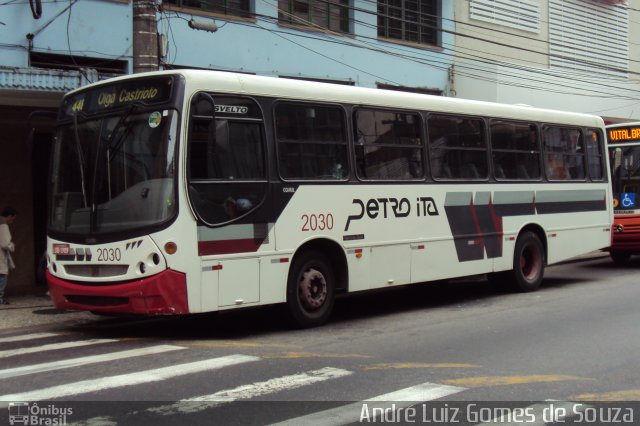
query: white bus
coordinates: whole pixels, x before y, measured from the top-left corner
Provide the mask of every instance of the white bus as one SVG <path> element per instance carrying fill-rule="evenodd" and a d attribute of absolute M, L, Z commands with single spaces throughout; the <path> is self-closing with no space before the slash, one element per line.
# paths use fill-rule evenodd
<path fill-rule="evenodd" d="M 545 266 L 609 245 L 612 210 L 603 121 L 595 116 L 398 92 L 211 71 L 184 70 L 133 75 L 97 83 L 67 94 L 59 114 L 52 169 L 48 231 L 48 284 L 56 307 L 108 313 L 185 314 L 284 303 L 299 326 L 314 326 L 326 322 L 338 294 L 481 274 L 512 284 L 517 291 L 535 291 L 541 284 Z"/>

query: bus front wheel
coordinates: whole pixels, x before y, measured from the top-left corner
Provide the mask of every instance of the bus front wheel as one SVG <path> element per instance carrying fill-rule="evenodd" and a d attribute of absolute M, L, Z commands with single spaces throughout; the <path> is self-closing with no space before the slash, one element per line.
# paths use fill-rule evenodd
<path fill-rule="evenodd" d="M 331 264 L 323 254 L 315 251 L 308 251 L 294 258 L 289 274 L 287 288 L 287 304 L 290 315 L 298 326 L 305 328 L 321 325 L 327 320 L 333 308 L 335 295 L 335 276 Z"/>
<path fill-rule="evenodd" d="M 618 265 L 627 265 L 630 261 L 631 256 L 630 253 L 621 251 L 610 251 L 610 256 L 614 263 Z"/>

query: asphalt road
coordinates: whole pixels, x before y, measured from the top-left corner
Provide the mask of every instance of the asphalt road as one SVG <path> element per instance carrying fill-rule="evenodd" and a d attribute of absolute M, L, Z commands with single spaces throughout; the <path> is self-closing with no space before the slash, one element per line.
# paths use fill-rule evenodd
<path fill-rule="evenodd" d="M 640 401 L 640 328 L 640 283 L 637 279 L 640 259 L 624 269 L 613 265 L 607 258 L 548 267 L 543 287 L 535 293 L 507 294 L 495 289 L 482 279 L 441 282 L 339 299 L 330 324 L 310 330 L 292 330 L 277 307 L 222 314 L 211 314 L 180 318 L 144 319 L 98 318 L 69 326 L 52 325 L 9 330 L 0 334 L 0 401 L 43 401 L 76 409 L 66 421 L 92 425 L 123 424 L 267 424 L 290 420 L 290 424 L 344 424 L 367 419 L 369 407 L 362 402 L 374 398 L 396 404 L 393 411 L 407 423 L 413 406 L 417 420 L 452 424 L 454 409 L 478 403 L 497 407 L 519 404 L 531 411 L 522 411 L 545 424 L 540 414 L 556 403 L 559 420 L 576 419 L 575 407 L 594 407 L 598 401 L 616 401 L 619 416 L 625 401 Z M 640 421 L 640 407 L 632 413 L 634 422 Z M 475 424 L 489 419 L 478 416 L 469 420 Z M 189 397 L 206 401 L 176 402 Z M 591 412 L 599 421 L 603 411 Z M 43 331 L 53 335 L 32 336 Z"/>

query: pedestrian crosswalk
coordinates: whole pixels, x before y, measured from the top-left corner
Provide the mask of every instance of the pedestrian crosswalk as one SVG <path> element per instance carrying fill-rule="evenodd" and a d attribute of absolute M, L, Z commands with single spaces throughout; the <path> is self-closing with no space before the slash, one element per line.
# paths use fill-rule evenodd
<path fill-rule="evenodd" d="M 356 423 L 362 419 L 364 409 L 366 414 L 370 415 L 375 410 L 382 412 L 391 409 L 395 411 L 414 405 L 418 402 L 430 401 L 461 392 L 465 388 L 429 383 L 424 383 L 419 385 L 376 396 L 357 403 L 353 403 L 295 418 L 273 424 L 278 426 L 301 425 L 335 426 Z"/>
<path fill-rule="evenodd" d="M 198 373 L 222 368 L 246 362 L 257 361 L 257 357 L 241 355 L 233 355 L 172 366 L 119 375 L 64 384 L 36 390 L 0 396 L 1 401 L 31 401 L 48 400 L 111 389 L 144 384 L 165 380 L 184 375 Z"/>
<path fill-rule="evenodd" d="M 115 342 L 117 340 L 109 339 L 88 339 L 90 340 L 73 341 L 58 343 L 48 344 L 40 346 L 7 350 L 0 351 L 0 359 L 4 358 L 33 353 L 37 353 L 61 349 L 75 348 L 83 346 L 105 343 Z"/>
<path fill-rule="evenodd" d="M 19 404 L 60 404 L 84 401 L 107 401 L 115 395 L 134 394 L 147 404 L 115 415 L 101 412 L 99 416 L 89 414 L 83 418 L 65 418 L 66 424 L 89 425 L 119 424 L 119 416 L 134 418 L 139 415 L 158 420 L 206 413 L 244 401 L 287 401 L 281 395 L 318 386 L 326 386 L 315 398 L 316 402 L 337 402 L 328 408 L 312 404 L 302 413 L 296 411 L 284 419 L 281 413 L 259 424 L 290 425 L 344 425 L 361 422 L 364 415 L 407 409 L 418 404 L 464 394 L 467 389 L 460 386 L 426 382 L 379 392 L 374 388 L 365 388 L 361 393 L 367 396 L 350 402 L 325 392 L 335 384 L 356 378 L 366 370 L 328 365 L 318 368 L 301 369 L 299 365 L 279 365 L 272 373 L 273 361 L 258 354 L 228 353 L 197 350 L 181 344 L 156 344 L 151 341 L 134 341 L 127 339 L 82 339 L 72 334 L 34 333 L 29 335 L 0 337 L 0 358 L 4 361 L 0 370 L 0 409 L 13 409 Z M 163 402 L 150 396 L 153 387 L 168 386 L 172 400 Z M 225 370 L 246 372 L 251 365 L 259 367 L 248 374 L 220 374 Z M 75 368 L 94 373 L 86 377 L 81 373 L 72 374 Z M 531 413 L 545 409 L 543 404 L 531 408 Z M 203 376 L 196 387 L 188 386 Z M 173 381 L 181 381 L 181 386 L 172 386 Z M 46 377 L 38 381 L 30 380 L 41 376 Z"/>
<path fill-rule="evenodd" d="M 171 351 L 184 349 L 183 347 L 168 345 L 155 345 L 157 346 L 146 347 L 137 349 L 114 352 L 103 354 L 74 358 L 64 359 L 56 361 L 52 361 L 19 367 L 11 368 L 0 370 L 0 379 L 6 379 L 31 374 L 47 372 L 68 368 L 117 360 L 134 357 L 156 354 Z"/>
<path fill-rule="evenodd" d="M 260 396 L 267 395 L 284 390 L 290 390 L 327 380 L 348 376 L 353 372 L 342 369 L 327 367 L 322 369 L 270 379 L 266 381 L 258 382 L 239 386 L 232 389 L 219 391 L 212 394 L 193 397 L 185 399 L 173 404 L 152 408 L 147 411 L 165 415 L 169 415 L 202 411 L 225 403 L 233 402 L 239 400 L 248 400 Z"/>
<path fill-rule="evenodd" d="M 59 334 L 55 333 L 44 332 L 42 333 L 35 333 L 23 335 L 19 335 L 0 338 L 0 343 L 6 343 L 22 341 L 29 340 L 34 340 L 42 338 L 51 337 L 57 336 Z"/>

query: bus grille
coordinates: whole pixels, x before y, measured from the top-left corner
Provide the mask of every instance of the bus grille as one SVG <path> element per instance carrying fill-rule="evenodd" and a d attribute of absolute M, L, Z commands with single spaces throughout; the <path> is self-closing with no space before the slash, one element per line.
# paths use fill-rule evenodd
<path fill-rule="evenodd" d="M 98 306 L 100 307 L 125 305 L 129 303 L 129 299 L 126 297 L 118 297 L 96 296 L 68 295 L 65 296 L 68 302 L 88 306 Z"/>
<path fill-rule="evenodd" d="M 128 270 L 128 265 L 65 265 L 64 267 L 67 274 L 70 275 L 82 277 L 111 277 L 125 275 Z"/>

